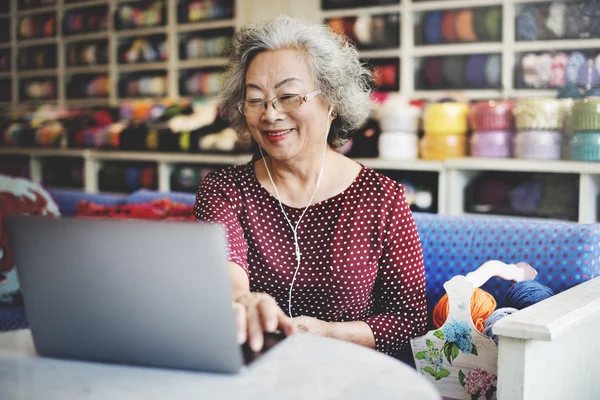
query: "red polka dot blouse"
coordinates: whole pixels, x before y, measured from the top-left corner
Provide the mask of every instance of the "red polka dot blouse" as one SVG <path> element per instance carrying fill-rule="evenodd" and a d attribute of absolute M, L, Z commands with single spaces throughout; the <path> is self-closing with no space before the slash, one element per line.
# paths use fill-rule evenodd
<path fill-rule="evenodd" d="M 421 244 L 411 212 L 404 196 L 404 189 L 400 184 L 364 166 L 353 183 L 342 193 L 309 207 L 298 228 L 298 240 L 302 256 L 292 293 L 292 312 L 294 316 L 305 315 L 328 321 L 363 321 L 369 325 L 375 337 L 377 350 L 394 356 L 410 339 L 426 332 L 425 276 Z M 297 265 L 293 233 L 280 208 L 277 198 L 271 195 L 257 180 L 251 163 L 230 168 L 208 175 L 199 187 L 194 211 L 198 221 L 220 223 L 226 226 L 230 260 L 240 265 L 248 274 L 252 291 L 268 293 L 275 298 L 281 308 L 287 313 L 289 289 Z M 304 209 L 283 206 L 294 227 Z"/>

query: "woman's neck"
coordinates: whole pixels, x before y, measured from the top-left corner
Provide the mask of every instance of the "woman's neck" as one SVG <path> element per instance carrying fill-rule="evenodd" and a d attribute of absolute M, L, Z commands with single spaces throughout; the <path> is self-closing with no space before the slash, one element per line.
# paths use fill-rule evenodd
<path fill-rule="evenodd" d="M 334 152 L 329 146 L 325 153 L 325 159 L 322 153 L 314 157 L 308 157 L 301 160 L 295 160 L 292 162 L 284 162 L 275 160 L 268 156 L 265 159 L 273 180 L 277 187 L 289 187 L 306 189 L 315 187 L 322 168 L 325 169 Z"/>
<path fill-rule="evenodd" d="M 325 159 L 323 176 L 320 182 L 319 188 L 315 191 L 317 181 L 321 167 L 321 158 L 305 162 L 292 164 L 286 163 L 274 163 L 268 156 L 264 159 L 257 160 L 254 164 L 254 168 L 257 179 L 262 186 L 276 198 L 278 192 L 281 202 L 289 206 L 297 208 L 305 208 L 312 197 L 311 204 L 318 203 L 338 194 L 347 189 L 357 177 L 362 167 L 352 160 L 328 148 Z M 265 160 L 277 191 L 273 186 L 265 166 Z"/>
<path fill-rule="evenodd" d="M 298 208 L 305 207 L 312 198 L 314 203 L 326 198 L 320 195 L 322 190 L 316 191 L 316 185 L 323 165 L 323 176 L 320 183 L 320 189 L 328 181 L 328 177 L 332 171 L 328 171 L 335 162 L 335 158 L 340 155 L 328 147 L 325 154 L 325 159 L 324 163 L 322 153 L 318 157 L 312 157 L 301 160 L 296 160 L 292 163 L 277 161 L 267 156 L 262 160 L 258 160 L 255 164 L 255 169 L 257 177 L 262 186 L 266 188 L 273 196 L 279 195 L 281 201 L 285 204 L 289 206 Z M 265 168 L 265 161 L 269 171 Z M 268 177 L 270 172 L 272 180 Z"/>

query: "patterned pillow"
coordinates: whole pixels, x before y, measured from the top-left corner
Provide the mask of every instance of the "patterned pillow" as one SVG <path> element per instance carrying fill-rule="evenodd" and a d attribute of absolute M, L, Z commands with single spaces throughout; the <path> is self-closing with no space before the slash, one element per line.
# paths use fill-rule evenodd
<path fill-rule="evenodd" d="M 6 274 L 14 269 L 14 260 L 12 252 L 8 245 L 9 239 L 4 229 L 3 221 L 5 216 L 20 214 L 61 216 L 57 205 L 47 191 L 38 184 L 23 178 L 15 178 L 3 175 L 0 175 L 0 302 L 12 299 L 12 294 L 18 292 L 18 285 L 16 282 L 16 277 L 13 272 L 8 279 Z"/>
<path fill-rule="evenodd" d="M 146 189 L 141 189 L 131 194 L 125 199 L 125 203 L 129 204 L 144 203 L 164 199 L 170 199 L 171 201 L 187 205 L 195 205 L 196 197 L 195 193 L 173 192 L 168 192 L 166 193 L 154 191 Z"/>
<path fill-rule="evenodd" d="M 193 205 L 182 204 L 173 201 L 167 198 L 157 200 L 144 203 L 134 204 L 124 204 L 108 206 L 94 203 L 83 200 L 78 203 L 75 215 L 79 217 L 121 218 L 130 219 L 155 220 L 166 220 L 195 221 L 193 210 Z"/>

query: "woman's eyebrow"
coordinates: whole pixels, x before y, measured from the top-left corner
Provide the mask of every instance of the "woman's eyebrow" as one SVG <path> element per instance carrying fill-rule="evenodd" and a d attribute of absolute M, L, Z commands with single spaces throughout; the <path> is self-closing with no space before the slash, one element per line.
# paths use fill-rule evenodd
<path fill-rule="evenodd" d="M 277 89 L 279 88 L 290 81 L 299 80 L 299 79 L 294 77 L 290 77 L 283 80 L 275 85 L 274 88 Z M 254 88 L 258 90 L 262 90 L 262 88 L 258 85 L 251 83 L 250 83 L 246 85 L 246 88 Z"/>
<path fill-rule="evenodd" d="M 288 78 L 287 78 L 280 82 L 275 85 L 274 88 L 277 89 L 287 83 L 294 80 L 299 80 L 299 79 L 292 77 Z"/>

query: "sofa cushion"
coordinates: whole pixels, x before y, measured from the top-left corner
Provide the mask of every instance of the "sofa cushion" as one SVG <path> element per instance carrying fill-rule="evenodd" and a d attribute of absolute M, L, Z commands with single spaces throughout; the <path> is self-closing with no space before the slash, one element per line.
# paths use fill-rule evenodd
<path fill-rule="evenodd" d="M 88 193 L 78 190 L 72 190 L 62 189 L 60 190 L 49 190 L 49 192 L 58 205 L 59 208 L 62 215 L 67 216 L 72 216 L 76 213 L 77 204 L 82 200 L 101 205 L 113 205 L 124 204 L 126 196 L 118 194 Z"/>
<path fill-rule="evenodd" d="M 195 218 L 192 205 L 187 205 L 175 202 L 166 198 L 144 203 L 111 205 L 107 206 L 93 203 L 83 200 L 78 203 L 76 213 L 76 217 L 126 218 L 131 219 L 156 220 L 166 220 L 195 221 Z"/>
<path fill-rule="evenodd" d="M 455 275 L 463 275 L 474 270 L 488 260 L 499 260 L 506 263 L 527 262 L 538 271 L 537 281 L 551 288 L 557 293 L 598 276 L 600 272 L 600 224 L 580 224 L 569 222 L 549 221 L 518 218 L 507 218 L 471 216 L 445 216 L 421 213 L 414 213 L 415 220 L 422 242 L 426 272 L 428 309 L 431 311 L 445 292 L 443 284 Z M 498 278 L 492 278 L 482 288 L 496 298 L 499 307 L 506 306 L 505 299 L 510 283 Z"/>
<path fill-rule="evenodd" d="M 146 189 L 141 189 L 130 194 L 125 200 L 125 203 L 128 204 L 145 203 L 161 199 L 168 198 L 174 202 L 183 204 L 188 205 L 194 205 L 195 203 L 196 197 L 194 193 L 172 192 L 159 192 Z"/>

